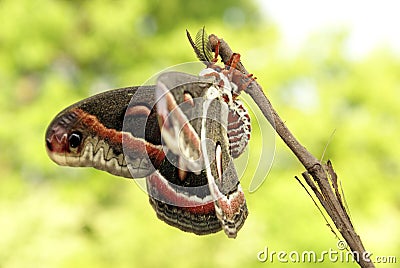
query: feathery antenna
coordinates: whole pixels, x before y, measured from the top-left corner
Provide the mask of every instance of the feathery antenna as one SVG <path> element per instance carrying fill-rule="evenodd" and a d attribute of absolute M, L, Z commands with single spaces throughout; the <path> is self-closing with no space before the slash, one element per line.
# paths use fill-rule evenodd
<path fill-rule="evenodd" d="M 212 61 L 213 57 L 212 52 L 212 48 L 208 38 L 208 35 L 205 30 L 205 26 L 203 26 L 203 28 L 198 31 L 196 35 L 195 41 L 194 42 L 188 30 L 186 30 L 187 36 L 190 43 L 195 53 L 199 60 L 203 62 L 205 65 L 209 65 Z"/>

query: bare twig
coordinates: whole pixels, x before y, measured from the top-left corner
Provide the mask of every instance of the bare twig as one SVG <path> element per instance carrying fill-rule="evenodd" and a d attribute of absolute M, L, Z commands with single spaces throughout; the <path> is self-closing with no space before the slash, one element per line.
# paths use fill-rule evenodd
<path fill-rule="evenodd" d="M 343 204 L 342 199 L 338 191 L 337 176 L 330 161 L 325 164 L 321 162 L 308 151 L 293 135 L 284 123 L 272 106 L 270 102 L 263 92 L 262 87 L 254 80 L 247 88 L 245 92 L 251 96 L 269 122 L 281 138 L 295 155 L 305 168 L 307 170 L 301 174 L 306 182 L 315 194 L 341 234 L 346 241 L 360 267 L 365 268 L 375 267 L 371 260 L 369 259 L 370 255 L 365 249 L 360 238 L 355 231 L 350 219 Z M 216 35 L 210 34 L 209 40 L 214 50 L 219 40 L 219 53 L 224 63 L 229 61 L 233 53 L 229 46 L 223 39 L 219 39 Z M 249 74 L 240 62 L 237 67 L 242 73 Z"/>

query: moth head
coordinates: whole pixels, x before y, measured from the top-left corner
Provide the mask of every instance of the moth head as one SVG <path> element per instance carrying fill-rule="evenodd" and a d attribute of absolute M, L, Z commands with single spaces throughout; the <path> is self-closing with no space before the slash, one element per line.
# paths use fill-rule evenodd
<path fill-rule="evenodd" d="M 73 158 L 79 158 L 84 142 L 85 138 L 84 132 L 80 126 L 80 120 L 79 113 L 75 111 L 67 111 L 69 112 L 64 112 L 55 117 L 49 126 L 46 132 L 46 150 L 50 158 L 56 163 L 60 165 L 71 165 L 70 160 Z"/>

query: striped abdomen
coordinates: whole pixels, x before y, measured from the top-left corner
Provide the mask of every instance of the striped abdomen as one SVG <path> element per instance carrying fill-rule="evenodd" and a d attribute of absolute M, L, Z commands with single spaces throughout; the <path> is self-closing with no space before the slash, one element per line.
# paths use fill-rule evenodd
<path fill-rule="evenodd" d="M 247 111 L 243 105 L 239 100 L 234 100 L 233 104 L 230 108 L 228 120 L 228 135 L 230 147 L 230 152 L 232 157 L 235 158 L 239 157 L 243 152 L 247 146 L 250 139 L 251 127 L 250 121 L 250 117 Z"/>

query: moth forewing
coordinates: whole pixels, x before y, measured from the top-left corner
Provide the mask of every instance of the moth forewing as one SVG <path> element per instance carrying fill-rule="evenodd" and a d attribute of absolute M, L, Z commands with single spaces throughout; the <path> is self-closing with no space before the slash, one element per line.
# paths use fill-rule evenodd
<path fill-rule="evenodd" d="M 203 115 L 201 132 L 202 148 L 205 161 L 208 183 L 211 195 L 214 199 L 215 208 L 217 216 L 221 222 L 223 228 L 228 237 L 236 237 L 237 232 L 243 225 L 248 213 L 243 192 L 240 186 L 237 173 L 230 155 L 228 135 L 227 133 L 228 107 L 226 103 L 219 98 L 216 89 L 211 87 L 206 94 L 203 106 Z"/>
<path fill-rule="evenodd" d="M 202 100 L 201 95 L 210 85 L 211 79 L 178 72 L 168 72 L 160 75 L 157 80 L 156 93 L 158 117 L 163 141 L 168 149 L 175 154 L 180 156 L 178 166 L 181 170 L 194 172 L 197 174 L 204 169 L 200 146 L 200 138 L 197 129 L 200 129 L 202 110 L 201 102 Z"/>
<path fill-rule="evenodd" d="M 149 131 L 146 137 L 138 133 L 123 130 L 124 119 L 132 98 L 141 89 L 140 102 L 148 107 L 152 106 L 151 102 L 154 101 L 154 86 L 148 86 L 144 87 L 130 87 L 106 91 L 93 96 L 78 102 L 68 107 L 59 113 L 52 121 L 49 125 L 46 132 L 46 149 L 49 156 L 54 162 L 60 165 L 65 165 L 77 167 L 93 167 L 110 173 L 115 175 L 132 178 L 132 174 L 128 171 L 126 157 L 123 151 L 123 137 L 130 141 L 128 144 L 137 146 L 136 148 L 151 148 L 157 151 L 157 140 L 160 140 L 157 136 L 158 128 Z M 145 175 L 152 170 L 147 166 L 141 165 L 140 175 Z M 136 149 L 135 154 L 139 156 L 147 155 L 147 150 Z M 129 115 L 137 120 L 131 121 L 138 122 L 136 114 Z M 149 122 L 154 121 L 156 117 L 147 121 Z M 150 124 L 150 128 L 156 125 Z M 142 144 L 142 147 L 135 145 Z"/>

